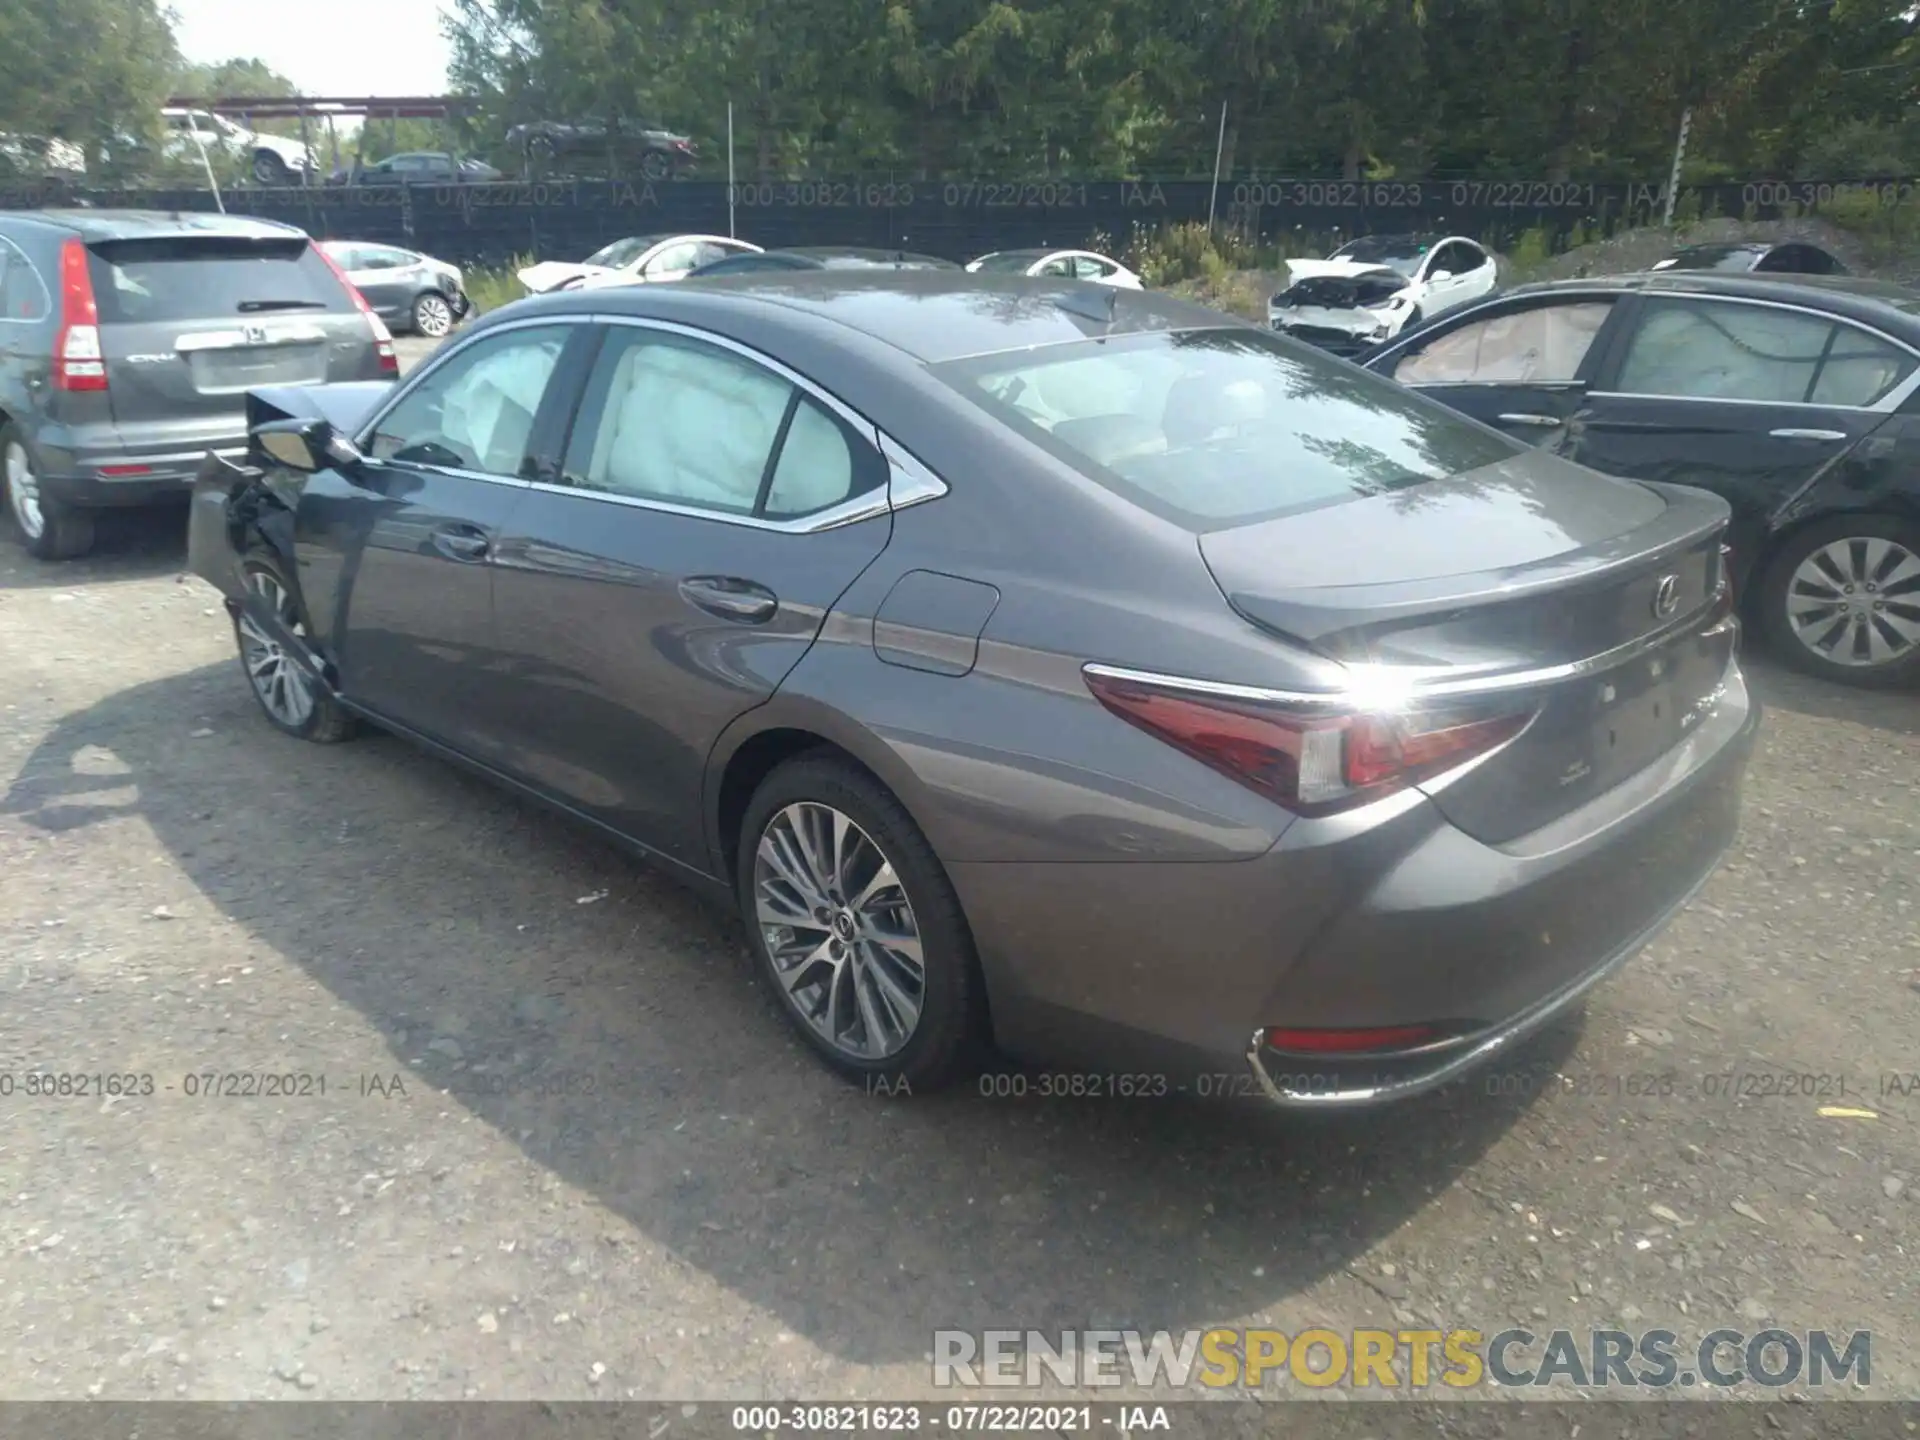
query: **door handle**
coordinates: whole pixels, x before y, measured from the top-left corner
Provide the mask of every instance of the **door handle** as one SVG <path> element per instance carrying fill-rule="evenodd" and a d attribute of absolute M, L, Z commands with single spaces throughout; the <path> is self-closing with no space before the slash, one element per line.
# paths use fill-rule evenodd
<path fill-rule="evenodd" d="M 434 532 L 432 542 L 436 550 L 451 559 L 463 562 L 477 562 L 485 559 L 490 553 L 491 543 L 489 536 L 475 527 L 465 526 L 451 526 Z"/>
<path fill-rule="evenodd" d="M 693 577 L 681 582 L 678 588 L 683 598 L 696 607 L 720 618 L 743 623 L 758 624 L 771 620 L 778 611 L 778 599 L 771 591 L 753 582 L 733 577 Z"/>
<path fill-rule="evenodd" d="M 1847 439 L 1847 432 L 1814 428 L 1801 428 L 1787 427 L 1775 429 L 1769 432 L 1771 438 L 1827 442 L 1838 442 Z"/>
<path fill-rule="evenodd" d="M 1502 423 L 1536 427 L 1555 428 L 1566 422 L 1556 417 L 1531 413 L 1514 412 L 1497 415 L 1498 421 Z"/>

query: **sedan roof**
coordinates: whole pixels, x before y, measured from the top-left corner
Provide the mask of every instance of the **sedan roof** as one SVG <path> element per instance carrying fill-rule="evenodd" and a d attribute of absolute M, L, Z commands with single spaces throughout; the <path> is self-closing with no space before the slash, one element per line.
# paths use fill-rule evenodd
<path fill-rule="evenodd" d="M 589 312 L 655 316 L 728 329 L 727 320 L 751 308 L 756 324 L 780 327 L 783 316 L 810 317 L 839 324 L 930 364 L 1023 348 L 1145 332 L 1232 327 L 1246 324 L 1211 309 L 1161 293 L 1121 290 L 1070 280 L 985 275 L 955 270 L 888 269 L 800 270 L 716 277 L 699 284 L 623 287 L 542 295 L 513 305 L 513 314 Z"/>
<path fill-rule="evenodd" d="M 15 217 L 34 220 L 70 231 L 89 242 L 170 237 L 184 235 L 206 235 L 258 239 L 305 237 L 305 232 L 291 225 L 251 217 L 205 212 L 174 212 L 103 209 L 52 209 L 11 212 Z"/>
<path fill-rule="evenodd" d="M 1710 271 L 1667 270 L 1572 280 L 1540 282 L 1501 292 L 1500 299 L 1530 294 L 1631 292 L 1723 295 L 1732 298 L 1791 301 L 1882 329 L 1920 347 L 1920 291 L 1888 282 L 1857 277 Z"/>

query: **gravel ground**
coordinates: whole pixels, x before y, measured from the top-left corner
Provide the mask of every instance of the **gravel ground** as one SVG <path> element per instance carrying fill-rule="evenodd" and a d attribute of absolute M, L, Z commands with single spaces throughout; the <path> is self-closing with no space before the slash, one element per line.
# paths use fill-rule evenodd
<path fill-rule="evenodd" d="M 1920 1071 L 1919 712 L 1912 697 L 1856 695 L 1755 666 L 1769 712 L 1738 847 L 1698 901 L 1646 954 L 1499 1074 L 1376 1116 L 1292 1118 L 1223 1103 L 869 1098 L 822 1072 L 751 984 L 733 924 L 588 836 L 388 737 L 323 749 L 281 739 L 256 714 L 211 590 L 185 578 L 176 523 L 121 516 L 92 559 L 49 568 L 0 542 L 0 989 L 0 1190 L 0 1397 L 41 1398 L 864 1398 L 933 1396 L 926 1357 L 935 1327 L 1479 1325 L 1871 1329 L 1876 1395 L 1918 1397 L 1920 1098 L 1881 1093 L 1883 1077 Z M 324 1097 L 189 1097 L 187 1077 L 210 1071 L 326 1076 Z M 28 1097 L 28 1070 L 155 1077 L 151 1096 Z M 1804 1073 L 1877 1119 L 1821 1116 L 1837 1095 L 1767 1094 L 1769 1077 Z M 1750 1071 L 1752 1094 L 1710 1094 L 1712 1075 Z"/>

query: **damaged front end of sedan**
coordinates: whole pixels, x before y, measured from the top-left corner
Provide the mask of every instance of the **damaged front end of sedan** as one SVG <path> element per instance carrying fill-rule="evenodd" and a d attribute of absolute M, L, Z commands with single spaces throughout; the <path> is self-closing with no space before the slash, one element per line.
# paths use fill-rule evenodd
<path fill-rule="evenodd" d="M 1354 356 L 1398 333 L 1416 311 L 1405 275 L 1386 267 L 1353 267 L 1330 273 L 1319 267 L 1309 269 L 1298 262 L 1289 262 L 1289 287 L 1270 297 L 1269 324 L 1279 332 L 1339 355 Z"/>
<path fill-rule="evenodd" d="M 188 569 L 220 591 L 229 615 L 250 621 L 288 659 L 330 692 L 337 680 L 331 661 L 286 622 L 288 613 L 307 613 L 295 556 L 295 530 L 301 497 L 315 469 L 337 463 L 353 449 L 343 436 L 362 421 L 393 388 L 389 381 L 324 386 L 263 388 L 247 394 L 248 450 L 240 459 L 208 452 L 197 473 L 189 509 Z M 288 592 L 278 605 L 249 580 L 249 570 L 268 566 Z"/>

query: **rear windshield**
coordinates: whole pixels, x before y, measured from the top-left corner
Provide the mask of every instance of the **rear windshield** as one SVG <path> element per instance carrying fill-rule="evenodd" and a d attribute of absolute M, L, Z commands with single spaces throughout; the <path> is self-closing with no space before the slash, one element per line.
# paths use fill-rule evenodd
<path fill-rule="evenodd" d="M 1382 378 L 1257 330 L 1239 328 L 1150 334 L 978 357 L 933 368 L 962 393 L 1085 474 L 1157 514 L 1196 531 L 1212 530 L 1404 488 L 1502 461 L 1525 448 Z"/>
<path fill-rule="evenodd" d="M 167 238 L 100 242 L 89 247 L 91 278 L 101 321 L 106 324 L 185 321 L 259 313 L 346 312 L 354 309 L 351 298 L 326 263 L 304 238 L 263 240 L 220 237 L 171 237 Z"/>

